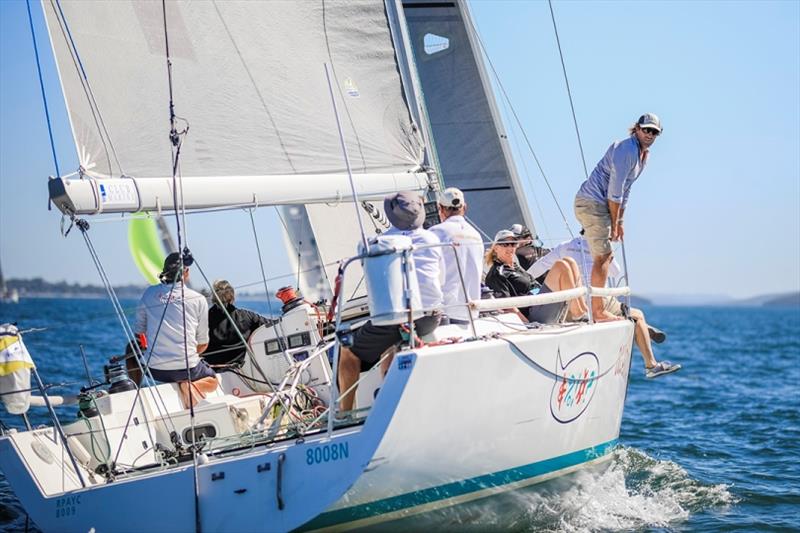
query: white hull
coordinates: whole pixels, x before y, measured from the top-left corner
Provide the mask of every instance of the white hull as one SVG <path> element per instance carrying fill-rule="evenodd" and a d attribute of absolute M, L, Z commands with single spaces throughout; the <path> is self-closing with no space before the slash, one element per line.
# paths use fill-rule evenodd
<path fill-rule="evenodd" d="M 213 457 L 198 468 L 198 507 L 195 503 L 193 468 L 160 469 L 108 483 L 96 476 L 95 485 L 82 488 L 52 428 L 0 437 L 0 467 L 31 518 L 45 531 L 110 531 L 155 529 L 177 531 L 195 531 L 195 509 L 199 507 L 199 522 L 203 531 L 287 531 L 305 524 L 306 529 L 365 526 L 466 502 L 532 484 L 607 459 L 618 438 L 630 366 L 633 324 L 627 321 L 590 325 L 566 325 L 527 330 L 520 324 L 502 325 L 492 318 L 478 321 L 478 332 L 503 331 L 503 338 L 486 335 L 474 341 L 421 348 L 397 355 L 385 382 L 373 381 L 381 389 L 365 425 L 335 431 L 330 442 L 323 433 L 303 440 L 290 440 L 222 457 Z M 467 327 L 448 326 L 437 329 L 437 338 L 469 337 Z M 359 402 L 374 395 L 368 379 L 360 386 Z M 223 377 L 223 387 L 241 387 L 241 382 Z M 134 443 L 144 430 L 141 425 L 128 434 Z M 282 482 L 277 481 L 277 465 L 283 453 Z M 251 401 L 226 395 L 229 402 Z M 279 489 L 285 508 L 278 509 Z M 344 445 L 349 453 L 333 452 Z M 110 397 L 124 399 L 127 392 Z"/>
<path fill-rule="evenodd" d="M 539 482 L 609 458 L 619 436 L 630 365 L 633 325 L 628 321 L 567 327 L 507 336 L 517 348 L 498 338 L 417 350 L 417 366 L 384 438 L 368 468 L 349 492 L 325 513 L 308 525 L 309 529 L 345 524 L 349 527 L 363 526 L 461 503 Z M 578 398 L 579 382 L 568 383 L 559 405 L 558 398 L 563 382 L 547 372 L 583 377 L 583 370 L 603 374 Z M 438 338 L 449 336 L 437 330 Z"/>

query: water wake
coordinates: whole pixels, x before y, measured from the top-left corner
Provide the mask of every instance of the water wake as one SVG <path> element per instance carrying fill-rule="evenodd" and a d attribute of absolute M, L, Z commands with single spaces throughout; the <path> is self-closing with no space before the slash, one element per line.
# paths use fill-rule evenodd
<path fill-rule="evenodd" d="M 525 508 L 528 514 L 511 527 L 517 530 L 556 531 L 578 532 L 604 530 L 629 530 L 647 527 L 663 527 L 686 520 L 691 513 L 712 507 L 725 506 L 736 501 L 726 485 L 707 485 L 695 480 L 679 465 L 671 461 L 657 460 L 636 449 L 623 447 L 617 450 L 608 468 L 602 471 L 580 471 L 560 484 L 513 494 L 521 508 Z"/>

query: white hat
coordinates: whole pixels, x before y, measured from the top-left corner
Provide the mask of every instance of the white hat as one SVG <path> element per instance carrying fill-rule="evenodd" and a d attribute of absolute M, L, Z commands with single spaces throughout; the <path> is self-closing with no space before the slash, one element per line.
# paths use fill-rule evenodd
<path fill-rule="evenodd" d="M 459 209 L 465 205 L 465 201 L 463 192 L 457 188 L 453 187 L 449 187 L 439 194 L 438 202 L 442 207 Z"/>
<path fill-rule="evenodd" d="M 493 245 L 494 245 L 501 241 L 511 240 L 516 242 L 517 236 L 510 230 L 506 229 L 502 229 L 496 233 L 493 241 Z"/>

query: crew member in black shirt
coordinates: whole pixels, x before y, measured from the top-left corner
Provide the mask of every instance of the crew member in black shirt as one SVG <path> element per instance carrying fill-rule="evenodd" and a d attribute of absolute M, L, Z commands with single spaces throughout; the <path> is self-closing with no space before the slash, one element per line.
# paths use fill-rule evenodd
<path fill-rule="evenodd" d="M 227 280 L 216 280 L 213 285 L 213 289 L 225 307 L 223 311 L 216 298 L 212 298 L 214 305 L 210 307 L 208 320 L 209 332 L 209 345 L 204 355 L 204 360 L 211 365 L 220 365 L 233 364 L 241 361 L 246 353 L 246 346 L 242 341 L 242 337 L 246 340 L 254 330 L 263 325 L 273 325 L 276 321 L 262 316 L 250 310 L 234 307 L 235 294 L 234 289 Z M 235 323 L 235 328 L 227 316 L 225 310 Z M 241 338 L 236 330 L 241 333 Z"/>

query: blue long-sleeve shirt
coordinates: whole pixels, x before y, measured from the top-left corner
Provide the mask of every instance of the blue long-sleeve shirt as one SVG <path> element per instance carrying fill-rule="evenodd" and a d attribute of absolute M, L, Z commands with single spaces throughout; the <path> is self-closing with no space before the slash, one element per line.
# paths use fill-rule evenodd
<path fill-rule="evenodd" d="M 646 164 L 642 161 L 639 143 L 634 134 L 627 138 L 613 143 L 599 162 L 587 180 L 583 182 L 576 196 L 605 204 L 609 200 L 621 204 L 622 209 L 626 205 L 632 184 L 641 174 Z"/>

